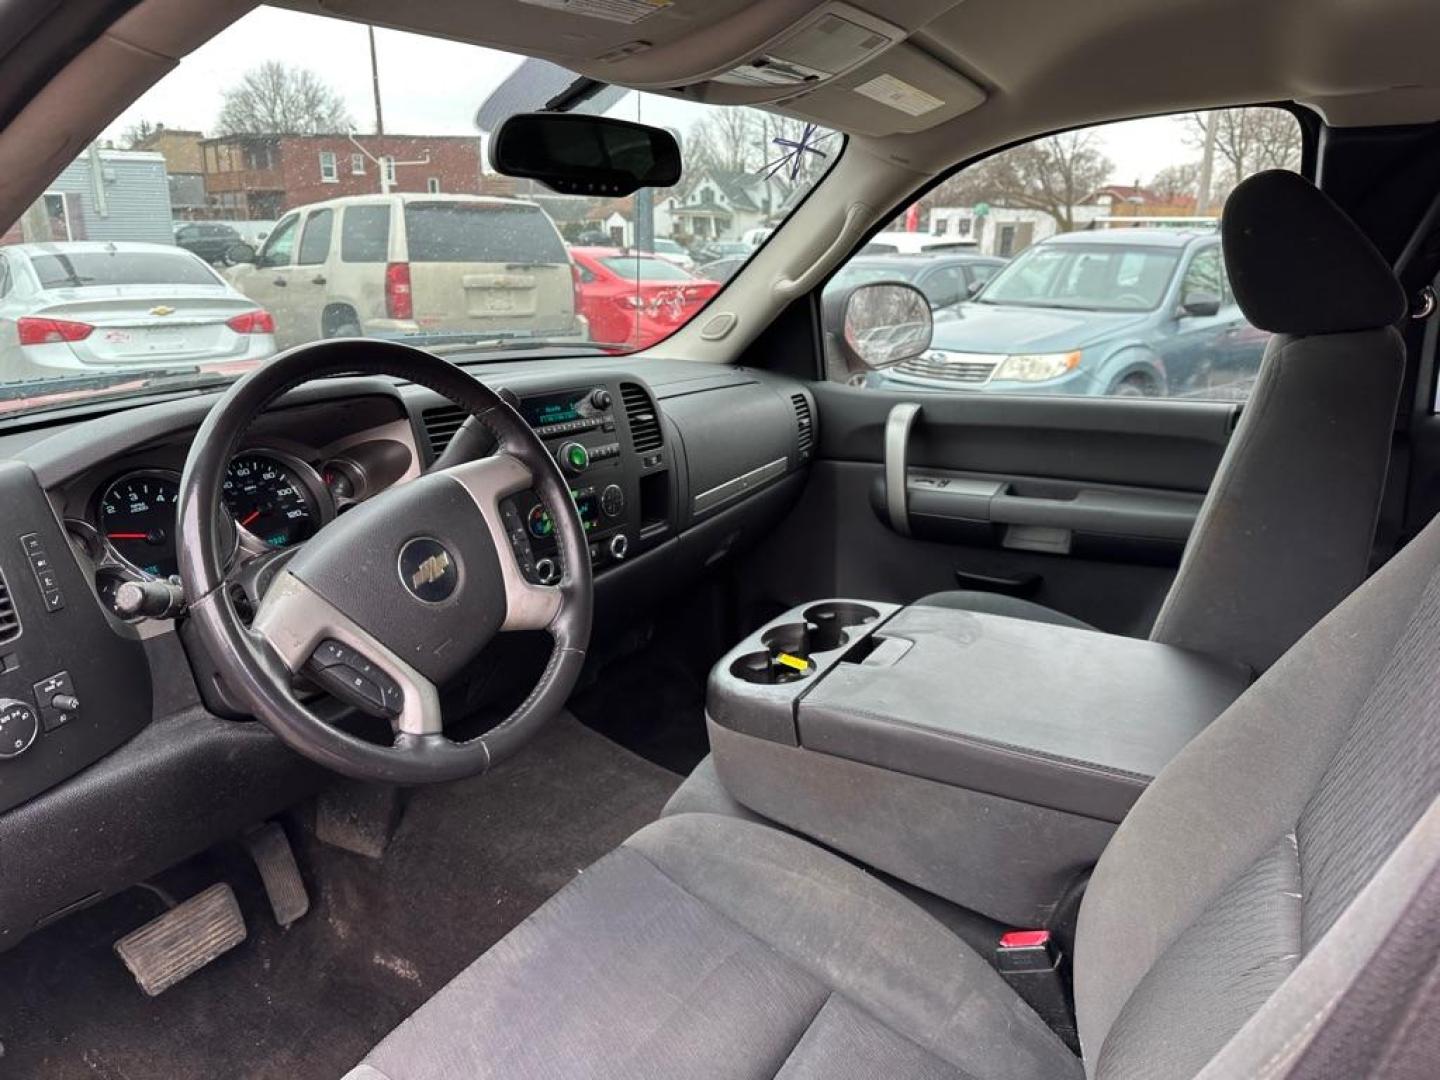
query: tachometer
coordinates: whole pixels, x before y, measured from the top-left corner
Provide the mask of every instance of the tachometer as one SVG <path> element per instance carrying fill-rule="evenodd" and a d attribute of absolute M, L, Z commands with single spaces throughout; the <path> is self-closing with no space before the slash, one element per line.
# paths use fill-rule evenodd
<path fill-rule="evenodd" d="M 167 577 L 178 572 L 174 535 L 179 484 L 172 476 L 162 473 L 133 473 L 116 479 L 102 493 L 99 505 L 99 530 L 114 554 L 135 568 L 158 577 Z"/>
<path fill-rule="evenodd" d="M 293 467 L 267 454 L 250 453 L 237 456 L 229 466 L 221 489 L 225 505 L 240 526 L 273 548 L 284 548 L 303 542 L 318 530 L 320 522 L 318 510 L 310 493 Z"/>

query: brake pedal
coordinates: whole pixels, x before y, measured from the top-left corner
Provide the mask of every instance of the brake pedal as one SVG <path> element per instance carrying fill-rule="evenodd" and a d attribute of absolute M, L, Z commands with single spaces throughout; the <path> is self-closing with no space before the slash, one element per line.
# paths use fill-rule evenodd
<path fill-rule="evenodd" d="M 307 913 L 310 906 L 310 900 L 292 848 L 283 829 L 277 822 L 271 821 L 248 832 L 245 837 L 246 846 L 258 869 L 277 923 L 283 928 L 287 928 Z"/>
<path fill-rule="evenodd" d="M 248 932 L 231 886 L 222 882 L 206 889 L 117 941 L 113 947 L 146 995 L 154 997 L 184 979 L 245 940 Z"/>

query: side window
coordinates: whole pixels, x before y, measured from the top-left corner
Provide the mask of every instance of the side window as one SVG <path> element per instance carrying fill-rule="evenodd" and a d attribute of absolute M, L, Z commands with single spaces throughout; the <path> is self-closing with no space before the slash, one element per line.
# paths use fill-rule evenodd
<path fill-rule="evenodd" d="M 881 228 L 883 240 L 914 231 L 981 258 L 965 264 L 958 303 L 936 321 L 929 349 L 899 361 L 877 348 L 873 368 L 846 343 L 842 325 L 826 326 L 827 374 L 833 380 L 900 393 L 972 393 L 1245 400 L 1262 358 L 1268 335 L 1254 327 L 1235 333 L 1236 312 L 1216 239 L 1229 191 L 1258 170 L 1301 167 L 1303 132 L 1294 116 L 1281 108 L 1253 107 L 1141 119 L 1076 130 L 1018 145 L 954 174 Z M 904 254 L 871 243 L 837 272 L 832 281 L 914 281 L 932 302 L 950 290 L 936 269 L 927 273 L 922 263 L 941 254 Z M 872 326 L 865 340 L 905 339 Z M 1226 319 L 1206 318 L 1226 306 Z"/>
<path fill-rule="evenodd" d="M 388 257 L 390 218 L 390 206 L 381 204 L 349 206 L 343 211 L 341 229 L 341 261 L 349 263 L 385 262 Z"/>
<path fill-rule="evenodd" d="M 969 284 L 972 289 L 977 288 L 990 280 L 1000 268 L 1000 264 L 980 263 L 973 263 L 966 267 Z"/>
<path fill-rule="evenodd" d="M 298 215 L 292 214 L 280 221 L 266 240 L 264 247 L 257 257 L 257 267 L 271 267 L 289 265 L 295 244 L 295 237 Z"/>
<path fill-rule="evenodd" d="M 321 209 L 311 212 L 305 225 L 301 241 L 297 263 L 305 265 L 323 264 L 329 256 L 333 222 L 333 211 L 329 209 Z"/>
<path fill-rule="evenodd" d="M 0 255 L 0 299 L 9 295 L 12 285 L 12 279 L 11 272 L 8 260 L 4 257 Z"/>
<path fill-rule="evenodd" d="M 962 272 L 958 267 L 948 266 L 935 271 L 922 279 L 920 285 L 921 291 L 925 293 L 932 307 L 937 309 L 953 306 L 963 298 L 964 289 Z"/>

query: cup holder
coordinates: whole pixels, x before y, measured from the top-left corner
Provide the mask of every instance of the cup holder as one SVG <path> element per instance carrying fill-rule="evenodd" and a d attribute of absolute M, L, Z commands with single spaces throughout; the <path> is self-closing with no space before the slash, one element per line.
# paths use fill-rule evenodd
<path fill-rule="evenodd" d="M 880 617 L 877 610 L 864 604 L 849 602 L 829 602 L 812 606 L 804 611 L 803 616 L 811 629 L 812 637 L 829 643 L 821 648 L 836 648 L 848 642 L 848 636 L 843 632 L 847 628 L 875 622 Z"/>
<path fill-rule="evenodd" d="M 863 604 L 847 602 L 815 604 L 803 612 L 804 622 L 787 623 L 771 628 L 761 638 L 762 650 L 742 655 L 731 664 L 730 674 L 744 681 L 760 684 L 785 684 L 808 678 L 816 669 L 813 655 L 843 648 L 851 642 L 846 628 L 868 624 L 880 618 L 878 610 Z"/>

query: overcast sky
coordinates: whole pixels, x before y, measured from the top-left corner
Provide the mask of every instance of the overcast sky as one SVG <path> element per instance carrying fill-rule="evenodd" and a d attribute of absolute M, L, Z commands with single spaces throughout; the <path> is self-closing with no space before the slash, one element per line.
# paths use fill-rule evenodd
<path fill-rule="evenodd" d="M 374 122 L 367 35 L 364 25 L 278 9 L 258 8 L 199 49 L 114 122 L 104 135 L 117 141 L 130 125 L 141 119 L 211 133 L 226 88 L 236 83 L 248 68 L 273 58 L 314 71 L 342 95 L 359 132 L 373 131 Z M 409 134 L 476 135 L 474 116 L 478 106 L 519 64 L 520 58 L 508 53 L 383 29 L 376 33 L 386 131 Z M 1194 157 L 1181 138 L 1178 123 L 1171 119 L 1149 119 L 1108 126 L 1103 130 L 1103 150 L 1116 166 L 1111 180 L 1123 184 L 1147 180 L 1162 167 Z M 609 112 L 667 126 L 684 130 L 707 111 L 704 106 L 649 94 L 628 97 Z"/>

